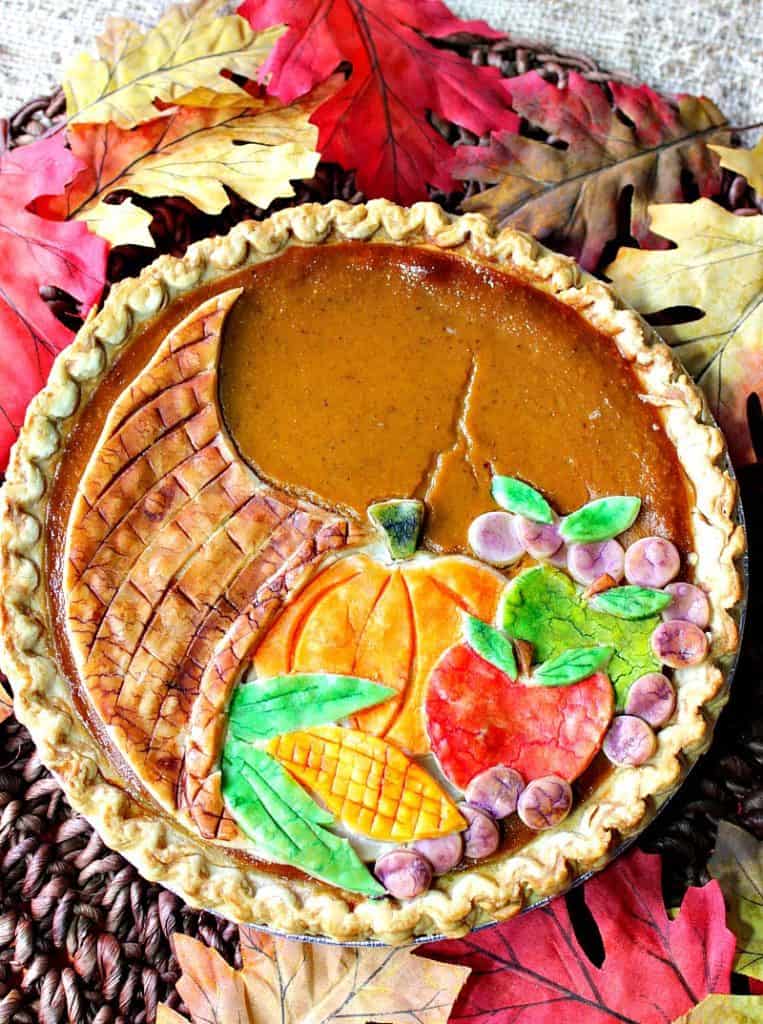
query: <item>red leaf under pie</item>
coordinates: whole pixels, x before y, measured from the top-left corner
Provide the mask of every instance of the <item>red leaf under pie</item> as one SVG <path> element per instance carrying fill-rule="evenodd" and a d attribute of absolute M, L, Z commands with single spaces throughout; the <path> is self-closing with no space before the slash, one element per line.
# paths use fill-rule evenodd
<path fill-rule="evenodd" d="M 28 401 L 44 384 L 55 355 L 72 340 L 72 332 L 57 319 L 39 295 L 40 286 L 55 285 L 77 298 L 83 315 L 100 298 L 105 278 L 107 243 L 93 235 L 84 224 L 46 220 L 27 209 L 37 196 L 61 192 L 83 164 L 66 148 L 61 134 L 4 154 L 0 159 L 0 473 L 6 469 L 9 450 L 21 425 Z"/>
<path fill-rule="evenodd" d="M 599 929 L 605 955 L 601 968 L 591 962 L 578 942 L 563 897 L 522 917 L 457 940 L 434 944 L 421 950 L 428 956 L 472 967 L 472 972 L 450 1020 L 480 1024 L 583 1024 L 667 1024 L 696 1005 L 708 993 L 728 993 L 736 939 L 726 926 L 723 896 L 716 881 L 687 891 L 677 919 L 669 920 L 661 896 L 661 858 L 634 851 L 585 884 L 584 899 Z"/>
<path fill-rule="evenodd" d="M 491 38 L 500 36 L 481 21 L 466 22 L 454 17 L 440 0 L 303 0 L 298 4 L 285 0 L 245 0 L 238 11 L 257 29 L 286 23 L 290 30 L 279 40 L 261 73 L 271 76 L 267 90 L 288 104 L 331 75 L 344 60 L 351 64 L 351 72 L 344 86 L 310 118 L 320 129 L 318 147 L 324 159 L 357 171 L 357 185 L 369 197 L 386 197 L 406 204 L 426 197 L 426 183 L 448 190 L 455 182 L 446 167 L 452 149 L 427 121 L 429 110 L 479 135 L 491 130 L 516 131 L 520 120 L 509 108 L 508 94 L 497 68 L 477 67 L 451 51 L 438 49 L 423 37 L 442 37 L 463 31 Z"/>

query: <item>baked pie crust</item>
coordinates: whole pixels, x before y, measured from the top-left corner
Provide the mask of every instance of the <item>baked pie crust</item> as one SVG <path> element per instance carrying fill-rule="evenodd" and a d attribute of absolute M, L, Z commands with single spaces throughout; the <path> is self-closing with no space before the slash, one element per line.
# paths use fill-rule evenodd
<path fill-rule="evenodd" d="M 288 933 L 321 935 L 342 941 L 373 939 L 399 943 L 422 934 L 458 935 L 484 921 L 509 917 L 536 900 L 560 893 L 577 877 L 604 864 L 623 838 L 642 828 L 707 745 L 725 698 L 728 668 L 739 641 L 735 615 L 743 594 L 738 562 L 746 547 L 743 530 L 735 517 L 737 487 L 727 471 L 725 445 L 696 387 L 659 337 L 606 286 L 583 273 L 570 259 L 549 252 L 528 236 L 508 228 L 495 233 L 481 215 L 450 217 L 434 204 L 420 203 L 408 209 L 378 199 L 361 206 L 308 204 L 280 211 L 261 223 L 242 222 L 226 236 L 195 243 L 182 258 L 160 257 L 138 277 L 115 285 L 101 311 L 90 316 L 71 346 L 57 358 L 46 387 L 31 403 L 0 496 L 0 612 L 2 667 L 13 684 L 16 714 L 32 733 L 44 763 L 57 775 L 74 808 L 89 818 L 108 844 L 121 852 L 148 878 L 164 884 L 191 903 L 239 921 L 263 924 Z M 475 262 L 508 271 L 574 309 L 586 322 L 613 339 L 639 380 L 643 399 L 656 408 L 692 489 L 693 577 L 710 599 L 710 654 L 702 664 L 677 670 L 678 708 L 670 724 L 657 734 L 657 752 L 645 765 L 615 768 L 561 825 L 536 835 L 523 847 L 437 880 L 429 890 L 409 900 L 372 899 L 350 894 L 298 873 L 266 871 L 217 842 L 235 835 L 235 824 L 224 814 L 215 772 L 231 678 L 226 689 L 209 683 L 209 702 L 194 707 L 186 750 L 174 754 L 184 760 L 185 812 L 173 815 L 166 810 L 178 772 L 162 782 L 160 765 L 150 799 L 132 777 L 124 777 L 80 714 L 57 657 L 47 585 L 46 536 L 52 482 L 67 440 L 83 408 L 140 327 L 181 296 L 280 254 L 289 246 L 319 246 L 339 241 L 424 247 L 452 251 Z M 304 545 L 288 568 L 292 574 L 281 595 L 285 601 L 302 584 L 301 568 L 337 544 L 347 544 L 352 522 L 321 510 L 276 509 L 272 504 L 260 511 L 271 518 L 294 513 L 304 517 Z M 219 317 L 234 297 L 229 291 L 208 301 L 207 318 Z M 94 609 L 83 587 L 83 622 Z M 116 404 L 110 415 L 123 420 L 131 411 Z M 84 665 L 93 635 L 85 624 Z M 70 572 L 66 585 L 70 597 L 79 585 Z M 106 679 L 101 695 L 108 704 L 110 679 Z"/>

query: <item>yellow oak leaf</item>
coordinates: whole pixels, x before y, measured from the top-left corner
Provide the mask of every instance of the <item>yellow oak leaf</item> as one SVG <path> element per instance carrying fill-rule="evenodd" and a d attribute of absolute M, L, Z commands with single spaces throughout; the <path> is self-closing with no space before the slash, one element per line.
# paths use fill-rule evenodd
<path fill-rule="evenodd" d="M 763 1024 L 763 996 L 753 996 L 713 994 L 706 997 L 690 1011 L 673 1020 L 673 1024 Z"/>
<path fill-rule="evenodd" d="M 146 197 L 181 196 L 209 215 L 221 212 L 229 202 L 226 186 L 251 203 L 266 208 L 274 199 L 294 196 L 292 181 L 312 177 L 320 158 L 316 148 L 318 129 L 309 122 L 310 114 L 337 88 L 334 78 L 289 106 L 269 97 L 248 97 L 247 107 L 207 109 L 177 108 L 168 116 L 154 120 L 127 131 L 114 124 L 73 126 L 68 133 L 71 149 L 86 165 L 70 184 L 65 195 L 40 202 L 49 216 L 75 218 L 87 222 L 95 232 L 114 244 L 154 245 L 147 230 L 152 215 L 129 202 L 108 205 L 105 200 L 115 192 L 126 190 Z"/>
<path fill-rule="evenodd" d="M 720 157 L 721 165 L 745 177 L 750 185 L 759 195 L 763 197 L 763 136 L 753 149 L 740 148 L 732 148 L 713 145 L 708 146 Z"/>
<path fill-rule="evenodd" d="M 191 1016 L 192 1024 L 305 1024 L 330 1024 L 341 1021 L 409 1020 L 424 1024 L 447 1024 L 454 1003 L 470 972 L 470 968 L 438 963 L 413 954 L 409 948 L 370 947 L 351 948 L 272 937 L 248 928 L 240 927 L 242 970 L 231 968 L 216 951 L 187 936 L 176 933 L 172 942 L 182 973 L 176 987 Z M 188 1024 L 185 1018 L 160 1005 L 156 1024 Z"/>
<path fill-rule="evenodd" d="M 659 327 L 660 333 L 680 357 L 689 372 L 703 388 L 714 413 L 725 433 L 732 457 L 737 466 L 756 460 L 747 419 L 747 400 L 753 392 L 763 393 L 763 216 L 737 217 L 706 198 L 690 204 L 666 204 L 649 207 L 652 231 L 676 243 L 675 249 L 654 252 L 621 247 L 614 262 L 605 270 L 622 297 L 644 315 L 690 306 L 701 314 L 691 321 Z"/>
<path fill-rule="evenodd" d="M 253 79 L 284 29 L 279 26 L 258 34 L 253 31 L 246 20 L 236 15 L 215 16 L 221 0 L 196 0 L 188 4 L 171 7 L 154 28 L 147 31 L 125 18 L 111 18 L 97 41 L 97 56 L 81 52 L 66 68 L 63 80 L 69 125 L 112 122 L 125 129 L 157 117 L 161 113 L 154 101 L 171 105 L 191 95 L 210 106 L 225 98 L 234 102 L 246 94 L 232 79 L 221 74 L 225 70 Z"/>

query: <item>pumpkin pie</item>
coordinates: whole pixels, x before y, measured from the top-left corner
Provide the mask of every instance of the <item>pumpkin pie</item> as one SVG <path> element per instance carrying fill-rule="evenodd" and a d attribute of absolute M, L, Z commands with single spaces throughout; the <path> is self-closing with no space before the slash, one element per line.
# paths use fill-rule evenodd
<path fill-rule="evenodd" d="M 192 246 L 181 260 L 162 256 L 136 279 L 121 282 L 54 365 L 48 385 L 31 405 L 1 494 L 0 599 L 3 669 L 13 683 L 16 710 L 73 803 L 140 871 L 196 904 L 240 921 L 346 941 L 460 933 L 563 891 L 578 876 L 602 864 L 649 820 L 710 740 L 736 647 L 744 539 L 722 438 L 693 383 L 654 333 L 605 286 L 516 230 L 493 231 L 478 214 L 452 218 L 430 203 L 407 209 L 376 202 L 299 206 Z"/>

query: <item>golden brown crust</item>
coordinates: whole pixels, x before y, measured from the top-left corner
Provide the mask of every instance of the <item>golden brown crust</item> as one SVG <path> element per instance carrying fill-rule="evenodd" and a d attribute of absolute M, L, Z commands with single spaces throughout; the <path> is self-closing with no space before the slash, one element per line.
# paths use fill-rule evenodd
<path fill-rule="evenodd" d="M 613 841 L 641 826 L 707 743 L 725 695 L 724 663 L 737 646 L 737 629 L 730 613 L 741 599 L 741 583 L 736 563 L 744 549 L 744 533 L 734 520 L 736 485 L 723 468 L 726 448 L 696 388 L 667 348 L 634 312 L 622 308 L 610 289 L 583 274 L 569 259 L 549 253 L 527 236 L 509 229 L 495 234 L 481 215 L 450 218 L 437 205 L 423 203 L 406 210 L 380 199 L 355 207 L 340 202 L 287 209 L 261 223 L 239 224 L 226 238 L 206 240 L 190 248 L 182 259 L 160 258 L 137 279 L 116 285 L 101 312 L 90 318 L 71 347 L 57 359 L 47 388 L 32 402 L 3 487 L 0 526 L 0 625 L 2 629 L 2 667 L 13 682 L 17 715 L 32 731 L 43 760 L 60 777 L 74 806 L 92 819 L 107 842 L 124 853 L 150 878 L 160 880 L 192 902 L 239 920 L 259 922 L 286 931 L 323 934 L 342 940 L 381 938 L 394 942 L 429 932 L 460 934 L 484 917 L 508 917 L 532 900 L 560 892 L 575 876 L 603 863 Z M 508 269 L 578 310 L 585 319 L 613 337 L 622 355 L 633 363 L 647 399 L 657 407 L 696 496 L 693 516 L 695 579 L 709 592 L 712 610 L 710 659 L 698 667 L 678 671 L 679 701 L 675 722 L 659 733 L 657 754 L 642 767 L 618 769 L 558 828 L 539 836 L 519 852 L 439 881 L 430 891 L 408 902 L 363 900 L 350 905 L 336 892 L 310 880 L 281 881 L 261 871 L 232 863 L 221 848 L 192 839 L 181 827 L 128 794 L 74 710 L 68 685 L 56 664 L 44 576 L 44 533 L 48 490 L 64 442 L 80 410 L 137 327 L 178 296 L 204 283 L 274 256 L 291 244 L 314 244 L 345 239 L 449 248 L 470 258 Z M 211 677 L 192 729 L 211 729 L 226 686 L 224 666 L 220 683 Z M 210 746 L 205 738 L 197 745 L 203 756 Z M 237 642 L 233 624 L 229 642 Z M 319 542 L 336 543 L 335 535 Z"/>

